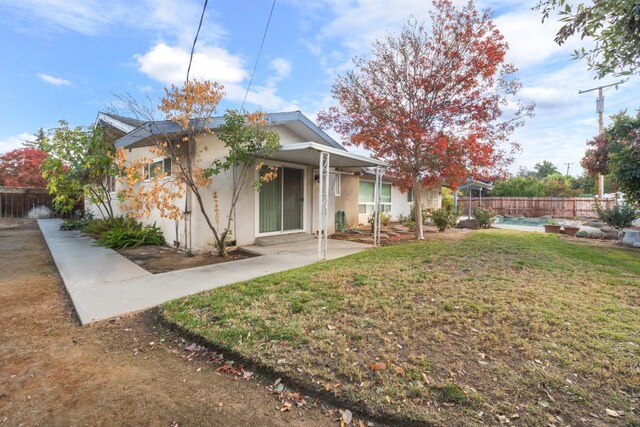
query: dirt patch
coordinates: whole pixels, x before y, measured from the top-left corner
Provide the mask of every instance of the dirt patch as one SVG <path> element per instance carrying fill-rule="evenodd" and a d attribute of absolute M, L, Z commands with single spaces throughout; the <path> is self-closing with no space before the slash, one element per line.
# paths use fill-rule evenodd
<path fill-rule="evenodd" d="M 417 241 L 414 232 L 405 226 L 398 223 L 392 223 L 391 225 L 382 227 L 380 237 L 380 242 L 381 246 L 387 246 Z M 350 229 L 342 232 L 338 232 L 330 236 L 333 239 L 351 241 L 368 244 L 373 244 L 373 238 L 370 226 L 362 226 L 355 229 Z M 461 238 L 468 233 L 468 230 L 458 229 L 449 229 L 444 232 L 439 232 L 435 226 L 426 225 L 422 227 L 425 239 L 429 239 L 428 235 L 433 234 L 452 236 L 459 236 Z"/>
<path fill-rule="evenodd" d="M 584 246 L 593 247 L 600 247 L 622 249 L 626 248 L 632 250 L 634 249 L 624 246 L 619 240 L 615 239 L 602 239 L 580 238 L 574 236 L 570 236 L 562 234 L 558 234 L 558 238 L 568 242 Z"/>
<path fill-rule="evenodd" d="M 227 257 L 223 258 L 211 253 L 205 254 L 189 254 L 178 249 L 161 246 L 152 246 L 150 245 L 118 250 L 120 254 L 139 265 L 146 270 L 154 274 L 202 266 L 234 261 L 249 258 L 257 255 L 240 250 L 236 250 L 229 252 Z"/>
<path fill-rule="evenodd" d="M 245 380 L 236 375 L 219 372 L 220 364 L 184 348 L 191 344 L 175 333 L 160 326 L 153 312 L 149 312 L 84 327 L 79 325 L 45 243 L 34 221 L 0 222 L 0 357 L 0 426 L 34 425 L 154 425 L 285 426 L 322 426 L 335 424 L 338 413 L 336 408 L 321 409 L 319 403 L 309 399 L 299 408 L 295 404 L 283 413 L 282 395 L 273 395 L 268 385 L 273 381 L 262 378 Z"/>

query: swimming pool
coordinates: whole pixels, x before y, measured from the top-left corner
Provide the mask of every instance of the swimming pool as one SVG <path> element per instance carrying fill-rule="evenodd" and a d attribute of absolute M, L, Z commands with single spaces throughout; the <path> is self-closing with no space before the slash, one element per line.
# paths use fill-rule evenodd
<path fill-rule="evenodd" d="M 548 223 L 548 219 L 540 218 L 511 217 L 509 218 L 498 218 L 495 222 L 495 224 L 515 225 L 535 227 L 541 227 Z"/>

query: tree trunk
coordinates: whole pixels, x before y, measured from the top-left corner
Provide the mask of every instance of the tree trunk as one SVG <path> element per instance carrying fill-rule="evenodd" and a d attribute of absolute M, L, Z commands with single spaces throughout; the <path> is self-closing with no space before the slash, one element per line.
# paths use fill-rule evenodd
<path fill-rule="evenodd" d="M 226 257 L 228 256 L 227 249 L 227 244 L 226 246 L 227 241 L 228 231 L 224 231 L 220 236 L 220 238 L 218 250 L 218 255 L 221 257 Z"/>
<path fill-rule="evenodd" d="M 421 204 L 421 185 L 419 177 L 414 177 L 413 181 L 414 205 L 414 212 L 415 234 L 416 239 L 420 240 L 424 240 L 423 228 L 423 224 Z"/>

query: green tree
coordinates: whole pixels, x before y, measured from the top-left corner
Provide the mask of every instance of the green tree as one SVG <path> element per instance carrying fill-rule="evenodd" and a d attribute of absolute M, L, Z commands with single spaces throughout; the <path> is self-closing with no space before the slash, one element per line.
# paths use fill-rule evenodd
<path fill-rule="evenodd" d="M 558 169 L 554 164 L 544 159 L 541 163 L 537 163 L 534 167 L 536 178 L 543 179 L 550 175 L 559 173 Z"/>
<path fill-rule="evenodd" d="M 516 176 L 502 181 L 498 181 L 494 183 L 494 187 L 490 193 L 491 196 L 502 197 L 540 197 L 545 195 L 545 189 L 543 183 L 538 178 L 531 176 Z"/>
<path fill-rule="evenodd" d="M 592 148 L 587 149 L 581 161 L 581 166 L 589 173 L 593 176 L 600 174 L 607 175 L 610 173 L 609 160 L 610 155 L 620 152 L 624 147 L 625 141 L 631 140 L 636 129 L 640 128 L 640 109 L 636 116 L 629 116 L 623 111 L 611 116 L 612 122 L 605 130 L 603 135 L 599 135 L 588 141 L 587 145 Z"/>
<path fill-rule="evenodd" d="M 113 214 L 111 191 L 109 187 L 108 177 L 117 175 L 117 169 L 113 163 L 112 158 L 114 151 L 112 142 L 106 140 L 101 127 L 85 126 L 70 127 L 66 121 L 60 119 L 58 128 L 54 128 L 48 138 L 38 138 L 35 142 L 37 147 L 48 154 L 41 166 L 49 194 L 54 194 L 54 206 L 60 212 L 70 212 L 82 198 L 86 198 L 89 202 L 97 207 L 101 215 L 105 218 L 111 218 Z"/>
<path fill-rule="evenodd" d="M 587 59 L 588 68 L 596 71 L 598 78 L 602 78 L 608 75 L 621 76 L 626 76 L 638 73 L 640 69 L 640 3 L 636 0 L 600 0 L 588 3 L 581 2 L 577 4 L 566 0 L 541 0 L 535 8 L 543 13 L 543 22 L 549 18 L 551 13 L 557 10 L 560 20 L 564 24 L 556 34 L 555 40 L 560 46 L 577 33 L 582 39 L 587 38 L 595 40 L 595 46 L 588 49 L 582 48 L 573 52 L 574 59 Z"/>
<path fill-rule="evenodd" d="M 544 192 L 544 196 L 555 197 L 574 197 L 579 193 L 573 187 L 574 178 L 560 173 L 555 173 L 550 175 L 549 175 L 543 180 Z"/>
<path fill-rule="evenodd" d="M 591 196 L 598 193 L 598 190 L 596 185 L 596 181 L 593 176 L 586 172 L 574 179 L 572 187 L 576 191 L 578 196 Z M 607 188 L 608 181 L 605 176 L 605 193 L 608 193 Z"/>
<path fill-rule="evenodd" d="M 624 193 L 627 200 L 637 206 L 640 206 L 640 144 L 636 141 L 635 143 L 625 148 L 618 153 L 612 155 L 610 160 L 611 174 L 613 178 L 619 186 L 620 191 Z"/>
<path fill-rule="evenodd" d="M 609 180 L 609 190 L 619 190 L 626 194 L 628 198 L 636 203 L 640 203 L 640 182 L 639 184 L 640 171 L 638 163 L 638 147 L 640 143 L 640 109 L 634 117 L 623 112 L 611 116 L 612 122 L 605 130 L 603 135 L 599 136 L 588 142 L 593 148 L 586 151 L 581 164 L 592 176 L 598 173 L 610 174 L 605 181 L 605 186 Z"/>

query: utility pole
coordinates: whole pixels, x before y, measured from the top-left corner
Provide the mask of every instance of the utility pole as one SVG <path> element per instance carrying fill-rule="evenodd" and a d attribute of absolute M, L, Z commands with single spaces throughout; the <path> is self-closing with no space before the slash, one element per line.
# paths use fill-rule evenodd
<path fill-rule="evenodd" d="M 569 174 L 570 165 L 574 164 L 570 162 L 566 162 L 568 163 L 562 163 L 565 164 L 567 167 L 566 175 L 568 176 Z"/>
<path fill-rule="evenodd" d="M 585 90 L 579 90 L 579 94 L 581 94 L 593 91 L 598 90 L 598 97 L 596 100 L 596 111 L 598 115 L 598 119 L 599 135 L 602 136 L 604 129 L 603 121 L 604 103 L 603 89 L 608 87 L 615 86 L 617 91 L 619 85 L 626 81 L 619 81 L 619 82 L 601 86 L 592 88 Z M 599 197 L 602 197 L 604 193 L 604 177 L 602 174 L 598 174 L 598 189 Z"/>

